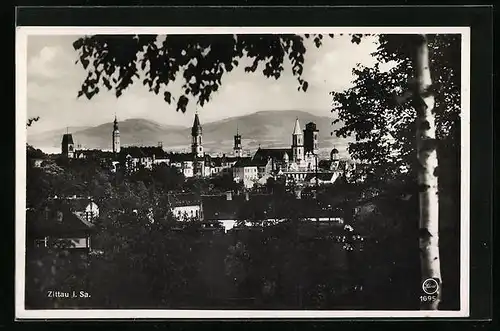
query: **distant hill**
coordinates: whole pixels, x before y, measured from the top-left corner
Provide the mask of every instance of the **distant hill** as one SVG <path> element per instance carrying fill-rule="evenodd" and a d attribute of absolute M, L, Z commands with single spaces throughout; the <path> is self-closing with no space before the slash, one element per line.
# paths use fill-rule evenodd
<path fill-rule="evenodd" d="M 342 151 L 348 141 L 329 135 L 336 127 L 332 125 L 332 119 L 328 117 L 319 117 L 303 111 L 261 111 L 248 115 L 228 118 L 223 120 L 207 123 L 202 123 L 203 133 L 203 144 L 207 152 L 212 153 L 220 152 L 228 153 L 232 150 L 233 137 L 237 129 L 242 136 L 243 147 L 252 152 L 256 150 L 260 143 L 260 147 L 289 147 L 291 143 L 291 136 L 297 116 L 303 129 L 308 122 L 315 122 L 319 131 L 319 140 L 320 148 L 326 155 L 334 146 Z M 189 150 L 191 141 L 191 132 L 189 127 L 166 125 L 143 119 L 129 119 L 119 123 L 121 142 L 122 146 L 133 145 L 157 145 L 161 141 L 165 150 Z M 71 131 L 76 144 L 88 149 L 111 149 L 111 136 L 113 123 L 109 122 L 95 127 L 86 127 Z M 28 143 L 38 148 L 53 150 L 60 147 L 62 135 L 66 130 L 56 130 L 28 136 Z"/>

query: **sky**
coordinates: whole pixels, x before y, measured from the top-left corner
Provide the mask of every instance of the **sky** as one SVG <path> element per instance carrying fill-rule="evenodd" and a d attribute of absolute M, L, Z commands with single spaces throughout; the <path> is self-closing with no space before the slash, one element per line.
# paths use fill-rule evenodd
<path fill-rule="evenodd" d="M 156 95 L 143 86 L 140 80 L 126 90 L 120 98 L 116 98 L 114 92 L 104 89 L 92 99 L 77 98 L 77 93 L 87 74 L 80 64 L 75 64 L 79 54 L 73 49 L 72 43 L 81 36 L 73 35 L 33 35 L 28 37 L 27 72 L 28 117 L 40 116 L 40 120 L 29 128 L 30 134 L 68 127 L 93 126 L 109 122 L 114 119 L 115 111 L 119 121 L 134 118 L 144 118 L 164 124 L 191 126 L 194 111 L 199 111 L 200 120 L 205 123 L 266 110 L 303 110 L 319 116 L 331 116 L 331 91 L 341 91 L 351 86 L 353 77 L 352 70 L 358 63 L 372 67 L 376 61 L 371 55 L 377 48 L 376 39 L 364 39 L 360 45 L 352 44 L 349 35 L 323 39 L 323 45 L 318 49 L 309 40 L 306 46 L 306 50 L 303 77 L 310 83 L 307 92 L 297 91 L 298 83 L 290 70 L 284 72 L 280 79 L 266 78 L 261 72 L 245 73 L 243 64 L 222 78 L 222 86 L 212 97 L 209 103 L 201 108 L 191 99 L 186 113 L 177 112 L 175 103 L 170 105 L 165 102 L 162 95 Z"/>

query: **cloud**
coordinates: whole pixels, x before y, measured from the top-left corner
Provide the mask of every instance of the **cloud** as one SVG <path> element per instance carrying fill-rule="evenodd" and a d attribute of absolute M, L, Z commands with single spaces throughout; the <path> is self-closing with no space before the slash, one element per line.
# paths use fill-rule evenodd
<path fill-rule="evenodd" d="M 77 53 L 68 47 L 64 47 L 61 45 L 46 45 L 34 54 L 29 54 L 27 69 L 28 77 L 30 80 L 47 81 L 57 81 L 62 83 L 69 76 L 75 75 L 82 76 L 83 69 L 75 65 L 75 61 L 77 58 Z"/>
<path fill-rule="evenodd" d="M 321 116 L 329 116 L 331 107 L 330 91 L 347 87 L 352 77 L 352 69 L 357 62 L 366 64 L 374 61 L 369 54 L 376 48 L 369 40 L 365 40 L 359 45 L 352 44 L 348 36 L 325 40 L 320 49 L 308 44 L 304 69 L 304 77 L 310 84 L 307 92 L 297 91 L 298 83 L 290 70 L 285 70 L 279 80 L 267 78 L 260 72 L 249 74 L 244 72 L 245 60 L 240 61 L 241 66 L 223 77 L 222 85 L 218 92 L 213 95 L 211 101 L 202 108 L 196 107 L 196 100 L 191 98 L 187 113 L 176 112 L 175 102 L 170 105 L 164 102 L 162 95 L 152 93 L 138 81 L 119 98 L 104 89 L 90 101 L 85 98 L 76 99 L 76 95 L 85 77 L 85 72 L 80 64 L 75 64 L 77 55 L 72 46 L 72 42 L 76 37 L 35 36 L 29 38 L 28 77 L 28 116 L 40 116 L 41 120 L 29 130 L 47 130 L 69 126 L 96 125 L 111 121 L 116 113 L 120 120 L 140 117 L 166 124 L 181 125 L 191 125 L 194 111 L 199 110 L 201 120 L 205 122 L 217 120 L 232 116 L 239 116 L 262 110 L 302 110 L 311 112 Z M 179 89 L 175 88 L 172 91 L 175 97 Z M 287 63 L 284 69 L 290 69 Z M 178 86 L 177 81 L 171 87 Z"/>
<path fill-rule="evenodd" d="M 36 56 L 32 57 L 28 64 L 28 75 L 35 77 L 50 78 L 56 78 L 59 73 L 55 70 L 55 65 L 58 61 L 57 60 L 58 55 L 62 53 L 61 47 L 44 46 Z"/>
<path fill-rule="evenodd" d="M 310 83 L 319 86 L 328 87 L 329 91 L 341 91 L 350 87 L 353 79 L 352 69 L 359 63 L 365 66 L 372 67 L 376 61 L 370 54 L 375 51 L 377 46 L 373 39 L 364 40 L 359 45 L 350 43 L 350 36 L 344 36 L 336 39 L 328 50 L 321 55 L 310 69 Z"/>

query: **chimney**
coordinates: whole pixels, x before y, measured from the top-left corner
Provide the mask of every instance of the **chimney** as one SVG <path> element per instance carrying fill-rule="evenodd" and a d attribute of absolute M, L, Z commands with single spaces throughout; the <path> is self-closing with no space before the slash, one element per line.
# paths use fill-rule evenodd
<path fill-rule="evenodd" d="M 232 200 L 232 193 L 233 192 L 229 191 L 227 192 L 226 193 L 226 200 L 228 201 Z"/>

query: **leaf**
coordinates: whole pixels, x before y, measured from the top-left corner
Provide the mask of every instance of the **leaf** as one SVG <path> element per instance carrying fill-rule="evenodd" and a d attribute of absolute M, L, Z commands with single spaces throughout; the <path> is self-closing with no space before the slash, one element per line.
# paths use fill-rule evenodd
<path fill-rule="evenodd" d="M 177 105 L 177 111 L 181 110 L 184 114 L 186 111 L 186 107 L 189 101 L 189 100 L 186 96 L 182 95 L 179 98 Z"/>
<path fill-rule="evenodd" d="M 308 87 L 308 82 L 306 81 L 304 81 L 302 85 L 302 89 L 305 93 L 307 91 Z"/>
<path fill-rule="evenodd" d="M 169 91 L 165 91 L 164 94 L 164 100 L 168 103 L 170 104 L 171 102 L 171 93 Z"/>

